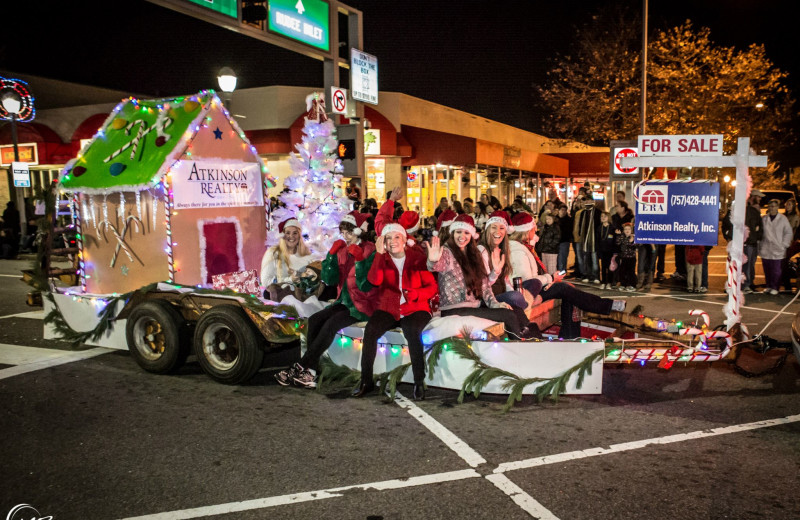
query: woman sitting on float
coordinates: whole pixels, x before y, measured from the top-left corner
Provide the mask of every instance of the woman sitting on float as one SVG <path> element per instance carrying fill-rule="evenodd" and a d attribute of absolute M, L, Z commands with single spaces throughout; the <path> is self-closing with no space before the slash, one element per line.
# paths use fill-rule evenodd
<path fill-rule="evenodd" d="M 430 299 L 437 293 L 438 287 L 432 273 L 427 270 L 426 255 L 414 241 L 408 238 L 406 228 L 398 222 L 378 221 L 376 230 L 381 234 L 376 240 L 376 251 L 367 275 L 368 282 L 377 289 L 378 307 L 370 317 L 364 332 L 361 360 L 361 382 L 351 395 L 361 397 L 374 390 L 373 367 L 377 351 L 378 339 L 391 329 L 400 325 L 408 345 L 414 379 L 413 398 L 418 401 L 425 398 L 424 386 L 425 366 L 424 348 L 421 337 L 423 330 L 431 319 Z M 403 212 L 404 216 L 414 212 Z"/>
<path fill-rule="evenodd" d="M 376 232 L 380 233 L 379 229 L 388 224 L 395 223 L 394 217 L 395 211 L 395 203 L 402 199 L 402 191 L 400 187 L 396 187 L 389 193 L 389 197 L 379 210 L 375 217 L 374 224 Z M 424 254 L 423 246 L 414 239 L 412 235 L 419 229 L 420 223 L 420 218 L 418 213 L 413 211 L 404 211 L 395 222 L 403 227 L 411 246 L 418 247 Z"/>
<path fill-rule="evenodd" d="M 512 221 L 513 233 L 509 236 L 511 240 L 510 245 L 511 278 L 521 278 L 525 289 L 534 297 L 533 306 L 552 299 L 561 299 L 561 325 L 558 337 L 572 339 L 580 336 L 580 320 L 576 320 L 573 313 L 575 307 L 585 311 L 609 316 L 612 311 L 624 311 L 627 301 L 606 299 L 578 289 L 572 285 L 561 281 L 563 274 L 554 273 L 552 283 L 540 274 L 539 265 L 532 251 L 535 243 L 535 226 L 531 215 L 522 212 L 515 215 Z"/>
<path fill-rule="evenodd" d="M 299 310 L 311 307 L 312 311 L 303 317 L 322 309 L 322 304 L 313 296 L 301 302 L 294 297 L 295 288 L 311 263 L 322 260 L 310 251 L 302 238 L 302 226 L 296 218 L 291 217 L 278 224 L 278 228 L 281 235 L 278 244 L 269 248 L 265 253 L 261 261 L 260 278 L 261 282 L 266 288 L 266 298 L 294 306 Z"/>
<path fill-rule="evenodd" d="M 523 331 L 515 314 L 508 303 L 498 302 L 493 293 L 481 254 L 474 239 L 478 237 L 472 219 L 469 215 L 462 214 L 449 226 L 450 236 L 446 243 L 442 245 L 439 236 L 434 236 L 428 249 L 427 268 L 438 273 L 440 308 L 442 317 L 455 315 L 466 316 L 474 316 L 504 323 L 506 331 L 514 338 L 525 339 L 529 331 Z"/>
<path fill-rule="evenodd" d="M 373 254 L 376 248 L 372 242 L 362 242 L 360 236 L 367 231 L 367 215 L 354 211 L 344 216 L 338 226 L 343 238 L 334 243 L 323 263 L 321 276 L 323 283 L 329 286 L 337 285 L 338 297 L 330 306 L 310 316 L 308 320 L 306 335 L 307 339 L 307 349 L 300 361 L 274 375 L 279 384 L 287 386 L 293 383 L 309 388 L 316 388 L 317 372 L 320 358 L 332 343 L 338 331 L 361 321 L 367 321 L 376 308 L 377 300 L 375 290 L 364 292 L 359 289 L 356 277 L 366 277 L 366 273 L 356 269 L 356 263 Z"/>
<path fill-rule="evenodd" d="M 482 255 L 486 270 L 489 274 L 489 281 L 492 285 L 492 290 L 498 301 L 510 304 L 522 327 L 528 326 L 528 320 L 525 309 L 529 306 L 523 294 L 512 286 L 512 268 L 511 262 L 512 256 L 511 249 L 525 246 L 509 241 L 508 232 L 511 227 L 510 218 L 505 211 L 500 210 L 493 213 L 487 221 L 478 247 Z M 537 279 L 544 285 L 554 282 L 554 276 L 547 274 L 539 274 L 528 280 L 524 280 L 523 287 Z M 559 276 L 555 281 L 560 280 Z"/>

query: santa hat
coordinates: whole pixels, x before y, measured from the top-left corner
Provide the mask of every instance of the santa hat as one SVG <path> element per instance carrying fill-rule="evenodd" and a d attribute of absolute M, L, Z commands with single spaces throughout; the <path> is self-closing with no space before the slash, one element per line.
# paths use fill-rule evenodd
<path fill-rule="evenodd" d="M 357 236 L 367 231 L 368 227 L 367 219 L 370 215 L 365 213 L 361 213 L 354 210 L 349 213 L 342 218 L 341 222 L 346 222 L 352 224 L 355 228 L 353 232 Z"/>
<path fill-rule="evenodd" d="M 381 238 L 390 233 L 395 232 L 400 233 L 407 238 L 408 236 L 407 230 L 405 226 L 400 223 L 400 221 L 396 222 L 394 221 L 390 221 L 377 225 L 379 226 L 376 230 Z M 406 241 L 407 245 L 412 246 L 416 243 L 413 239 L 407 239 Z"/>
<path fill-rule="evenodd" d="M 511 219 L 506 211 L 498 210 L 493 212 L 484 225 L 484 229 L 486 229 L 492 224 L 502 224 L 506 226 L 507 232 L 511 233 L 514 232 L 514 226 L 512 226 Z"/>
<path fill-rule="evenodd" d="M 284 233 L 285 227 L 296 227 L 302 231 L 302 227 L 299 221 L 295 217 L 291 217 L 279 223 L 278 228 L 279 233 Z"/>
<path fill-rule="evenodd" d="M 473 238 L 477 239 L 479 235 L 476 231 L 473 218 L 466 214 L 460 214 L 455 220 L 449 227 L 449 231 L 451 234 L 460 229 L 466 230 L 470 232 Z"/>
<path fill-rule="evenodd" d="M 520 212 L 513 216 L 512 222 L 514 231 L 519 232 L 527 232 L 534 228 L 534 224 L 533 217 L 529 213 L 525 212 Z"/>
<path fill-rule="evenodd" d="M 415 232 L 419 229 L 420 222 L 420 218 L 418 213 L 413 211 L 404 211 L 398 219 L 398 223 L 406 230 L 406 234 L 411 234 Z"/>
<path fill-rule="evenodd" d="M 455 220 L 457 216 L 456 212 L 450 209 L 446 209 L 440 214 L 437 220 L 436 226 L 436 230 L 434 232 L 434 236 L 438 236 L 438 231 L 443 227 L 447 227 L 451 225 Z"/>

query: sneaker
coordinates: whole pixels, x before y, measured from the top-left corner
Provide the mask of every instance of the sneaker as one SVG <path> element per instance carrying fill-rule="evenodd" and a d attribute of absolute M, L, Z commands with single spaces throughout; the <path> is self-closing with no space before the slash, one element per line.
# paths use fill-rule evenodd
<path fill-rule="evenodd" d="M 746 288 L 742 290 L 742 293 L 745 294 L 751 294 L 754 292 L 750 287 L 746 287 Z"/>
<path fill-rule="evenodd" d="M 636 290 L 636 288 L 632 286 L 627 286 L 625 289 L 626 291 L 631 292 L 635 292 Z"/>
<path fill-rule="evenodd" d="M 687 287 L 687 292 L 692 293 L 696 292 L 695 291 L 693 288 L 689 287 L 688 289 Z"/>
<path fill-rule="evenodd" d="M 595 284 L 599 284 L 602 282 L 598 279 L 596 279 L 592 282 Z"/>
<path fill-rule="evenodd" d="M 583 278 L 581 281 L 585 283 L 589 282 L 589 279 L 587 278 Z"/>
<path fill-rule="evenodd" d="M 624 312 L 627 302 L 626 300 L 613 300 L 611 310 L 613 311 Z"/>
<path fill-rule="evenodd" d="M 315 388 L 317 385 L 316 381 L 317 377 L 314 373 L 307 369 L 302 369 L 292 380 L 297 384 L 303 386 L 307 388 Z"/>
<path fill-rule="evenodd" d="M 274 375 L 277 382 L 282 386 L 290 386 L 293 382 L 293 378 L 297 376 L 297 374 L 303 370 L 302 366 L 297 363 L 295 363 L 289 368 L 281 371 Z"/>
<path fill-rule="evenodd" d="M 771 295 L 778 295 L 779 293 L 779 291 L 775 289 L 772 289 L 769 291 Z"/>
<path fill-rule="evenodd" d="M 704 287 L 700 287 L 697 292 L 702 293 L 704 293 L 708 292 L 708 288 Z"/>

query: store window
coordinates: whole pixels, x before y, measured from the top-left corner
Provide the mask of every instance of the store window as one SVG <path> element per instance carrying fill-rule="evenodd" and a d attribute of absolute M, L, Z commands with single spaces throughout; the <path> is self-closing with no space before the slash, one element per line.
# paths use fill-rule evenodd
<path fill-rule="evenodd" d="M 386 163 L 385 159 L 366 159 L 367 189 L 368 196 L 375 199 L 379 206 L 386 200 L 386 189 L 385 185 Z"/>

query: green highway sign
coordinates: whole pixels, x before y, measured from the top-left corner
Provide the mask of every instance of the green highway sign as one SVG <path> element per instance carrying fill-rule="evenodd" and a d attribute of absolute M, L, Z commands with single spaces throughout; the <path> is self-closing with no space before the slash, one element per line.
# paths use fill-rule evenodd
<path fill-rule="evenodd" d="M 238 0 L 187 0 L 191 3 L 202 6 L 218 13 L 238 19 L 237 4 Z"/>
<path fill-rule="evenodd" d="M 327 1 L 321 0 L 269 0 L 269 22 L 268 26 L 270 31 L 325 51 L 330 51 L 329 32 L 329 11 L 330 7 Z"/>

